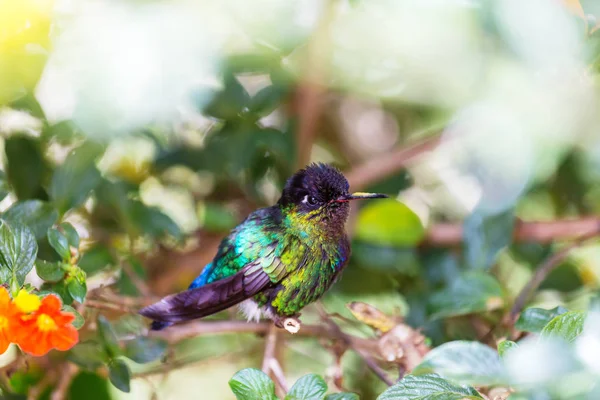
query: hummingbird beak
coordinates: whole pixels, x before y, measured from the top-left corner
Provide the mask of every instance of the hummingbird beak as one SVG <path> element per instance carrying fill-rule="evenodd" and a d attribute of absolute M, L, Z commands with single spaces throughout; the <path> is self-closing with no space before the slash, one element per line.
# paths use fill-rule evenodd
<path fill-rule="evenodd" d="M 347 202 L 351 200 L 365 199 L 380 198 L 386 198 L 390 197 L 384 194 L 372 193 L 360 192 L 356 192 L 354 193 L 340 196 L 336 201 L 337 202 Z"/>

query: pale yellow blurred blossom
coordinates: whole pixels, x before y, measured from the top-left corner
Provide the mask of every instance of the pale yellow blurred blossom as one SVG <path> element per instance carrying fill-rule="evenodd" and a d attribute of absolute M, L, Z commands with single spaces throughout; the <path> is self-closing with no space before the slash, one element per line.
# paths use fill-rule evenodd
<path fill-rule="evenodd" d="M 147 178 L 156 150 L 154 143 L 148 139 L 137 137 L 127 137 L 125 138 L 117 139 L 111 142 L 103 156 L 99 162 L 99 169 L 106 174 L 112 175 L 134 183 L 139 183 Z"/>

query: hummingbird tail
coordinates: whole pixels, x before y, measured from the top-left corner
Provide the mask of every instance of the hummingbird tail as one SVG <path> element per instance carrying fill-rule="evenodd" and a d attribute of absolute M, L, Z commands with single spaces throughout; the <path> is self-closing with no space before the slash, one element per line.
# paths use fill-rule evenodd
<path fill-rule="evenodd" d="M 260 268 L 250 271 L 246 268 L 234 275 L 187 291 L 165 297 L 158 302 L 139 311 L 141 315 L 153 319 L 152 329 L 161 329 L 171 324 L 204 317 L 226 309 L 243 301 L 255 295 L 272 284 L 267 274 Z"/>
<path fill-rule="evenodd" d="M 155 320 L 154 322 L 153 320 L 150 326 L 150 329 L 154 331 L 158 331 L 166 328 L 174 324 L 169 322 L 157 321 Z"/>

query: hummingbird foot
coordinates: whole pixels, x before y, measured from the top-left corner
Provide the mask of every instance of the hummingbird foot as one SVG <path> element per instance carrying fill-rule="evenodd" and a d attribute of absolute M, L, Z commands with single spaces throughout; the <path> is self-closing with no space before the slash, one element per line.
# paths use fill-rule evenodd
<path fill-rule="evenodd" d="M 274 322 L 277 327 L 284 329 L 290 333 L 293 334 L 297 333 L 301 327 L 301 323 L 299 319 L 299 313 L 298 315 L 289 317 L 281 318 L 283 317 L 278 317 L 274 318 Z"/>

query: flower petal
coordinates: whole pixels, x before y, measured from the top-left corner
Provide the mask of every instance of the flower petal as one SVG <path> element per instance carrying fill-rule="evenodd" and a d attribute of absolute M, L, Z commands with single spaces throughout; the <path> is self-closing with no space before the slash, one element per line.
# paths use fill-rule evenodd
<path fill-rule="evenodd" d="M 50 334 L 50 342 L 54 348 L 63 351 L 69 350 L 71 348 L 77 343 L 79 338 L 77 330 L 73 326 L 69 325 L 65 325 Z"/>
<path fill-rule="evenodd" d="M 0 311 L 9 307 L 10 299 L 10 297 L 8 291 L 2 286 L 0 286 Z"/>
<path fill-rule="evenodd" d="M 60 299 L 55 295 L 52 294 L 45 296 L 42 300 L 39 312 L 41 313 L 48 314 L 53 316 L 59 312 L 62 306 Z"/>

